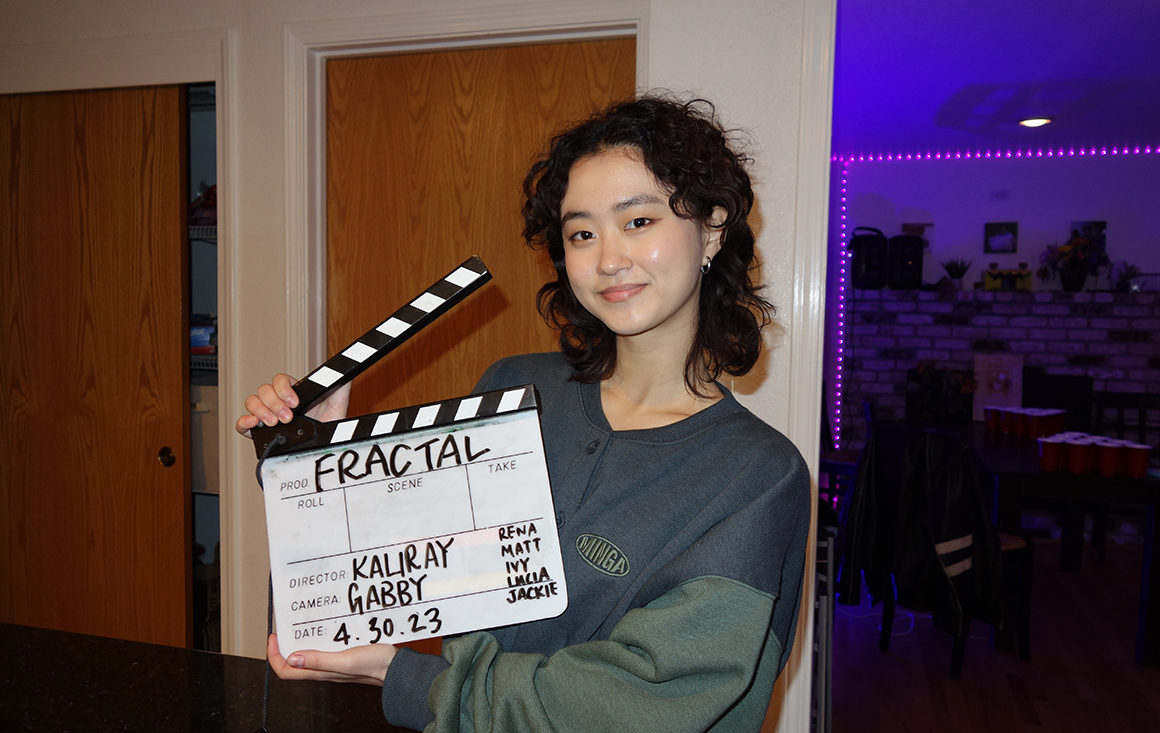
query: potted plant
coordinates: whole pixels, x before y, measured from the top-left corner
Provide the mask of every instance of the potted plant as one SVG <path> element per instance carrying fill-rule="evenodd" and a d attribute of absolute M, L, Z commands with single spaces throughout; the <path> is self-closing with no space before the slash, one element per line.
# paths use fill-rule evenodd
<path fill-rule="evenodd" d="M 1109 259 L 1102 245 L 1095 242 L 1090 238 L 1078 232 L 1073 232 L 1072 238 L 1063 245 L 1053 244 L 1048 246 L 1040 258 L 1041 266 L 1037 271 L 1038 277 L 1045 282 L 1049 281 L 1055 273 L 1059 273 L 1062 289 L 1066 292 L 1077 292 L 1082 290 L 1088 275 L 1096 274 L 1101 266 L 1109 265 Z"/>
<path fill-rule="evenodd" d="M 1119 261 L 1112 264 L 1111 271 L 1109 277 L 1115 291 L 1124 293 L 1131 292 L 1133 288 L 1133 280 L 1142 274 L 1138 266 L 1123 261 Z"/>
<path fill-rule="evenodd" d="M 952 258 L 941 263 L 948 276 L 955 285 L 957 289 L 961 290 L 963 286 L 963 279 L 973 262 L 968 260 Z"/>

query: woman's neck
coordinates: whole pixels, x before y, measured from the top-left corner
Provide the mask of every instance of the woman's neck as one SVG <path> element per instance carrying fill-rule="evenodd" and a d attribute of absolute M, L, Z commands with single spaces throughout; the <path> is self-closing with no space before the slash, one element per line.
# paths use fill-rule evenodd
<path fill-rule="evenodd" d="M 679 344 L 675 347 L 667 344 L 646 344 L 618 338 L 617 365 L 612 376 L 601 383 L 601 397 L 603 412 L 613 430 L 627 430 L 654 428 L 675 423 L 701 411 L 721 399 L 722 394 L 714 382 L 702 382 L 699 390 L 704 396 L 695 394 L 685 382 L 685 356 L 688 350 Z"/>

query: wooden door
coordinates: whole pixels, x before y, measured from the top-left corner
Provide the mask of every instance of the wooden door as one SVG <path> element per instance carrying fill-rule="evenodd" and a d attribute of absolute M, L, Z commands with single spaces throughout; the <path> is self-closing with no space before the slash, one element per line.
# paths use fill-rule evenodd
<path fill-rule="evenodd" d="M 184 93 L 177 87 L 0 96 L 0 376 L 4 398 L 0 419 L 0 621 L 178 646 L 191 642 L 191 556 L 189 480 L 187 259 L 184 233 L 186 199 Z M 158 459 L 162 448 L 171 449 L 176 461 L 167 468 Z"/>
<path fill-rule="evenodd" d="M 545 325 L 535 308 L 536 291 L 554 275 L 545 253 L 528 251 L 521 237 L 522 182 L 529 165 L 555 132 L 615 100 L 631 98 L 635 89 L 635 40 L 615 40 L 489 48 L 331 60 L 327 67 L 327 320 L 329 353 L 335 353 L 473 254 L 479 255 L 493 273 L 494 280 L 358 378 L 352 391 L 351 414 L 364 414 L 467 394 L 489 364 L 506 355 L 556 350 L 556 334 Z M 420 651 L 438 653 L 439 639 L 407 645 Z"/>
<path fill-rule="evenodd" d="M 529 165 L 555 132 L 615 100 L 631 98 L 635 89 L 635 40 L 620 39 L 341 59 L 328 62 L 327 144 L 328 352 L 341 349 L 471 255 L 478 254 L 493 272 L 494 280 L 355 381 L 351 414 L 363 414 L 467 394 L 488 365 L 502 356 L 556 349 L 556 334 L 546 326 L 534 307 L 537 289 L 554 275 L 545 252 L 530 252 L 521 239 L 522 182 Z"/>

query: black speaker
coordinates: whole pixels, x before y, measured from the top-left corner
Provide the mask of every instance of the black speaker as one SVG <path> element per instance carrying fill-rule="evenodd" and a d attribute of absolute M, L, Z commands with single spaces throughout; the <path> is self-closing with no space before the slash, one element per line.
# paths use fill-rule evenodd
<path fill-rule="evenodd" d="M 890 238 L 889 245 L 888 285 L 892 289 L 918 289 L 922 284 L 924 239 L 918 236 L 912 235 L 899 235 Z"/>
<path fill-rule="evenodd" d="M 888 279 L 887 275 L 888 255 L 888 240 L 879 229 L 868 227 L 856 227 L 848 248 L 852 252 L 851 275 L 853 286 L 860 289 L 880 289 L 886 286 Z"/>

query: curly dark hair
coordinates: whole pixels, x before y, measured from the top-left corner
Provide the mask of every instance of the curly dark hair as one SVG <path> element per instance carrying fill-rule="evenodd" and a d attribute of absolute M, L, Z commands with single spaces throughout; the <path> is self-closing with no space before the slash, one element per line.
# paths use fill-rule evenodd
<path fill-rule="evenodd" d="M 608 150 L 623 149 L 634 151 L 669 195 L 669 206 L 677 216 L 721 230 L 721 248 L 701 282 L 697 328 L 685 365 L 685 382 L 693 393 L 704 395 L 703 385 L 725 372 L 738 377 L 749 372 L 760 354 L 762 328 L 768 325 L 775 308 L 760 295 L 762 287 L 753 283 L 755 237 L 747 220 L 755 199 L 746 167 L 751 158 L 730 148 L 729 134 L 721 126 L 712 103 L 702 99 L 680 101 L 655 94 L 615 104 L 553 138 L 547 153 L 533 164 L 524 181 L 524 237 L 531 249 L 547 248 L 558 277 L 540 288 L 537 308 L 550 325 L 560 330 L 560 348 L 581 382 L 594 383 L 612 376 L 616 363 L 616 335 L 579 303 L 566 275 L 561 209 L 572 167 L 582 159 Z M 710 221 L 717 206 L 727 212 L 723 222 Z"/>

